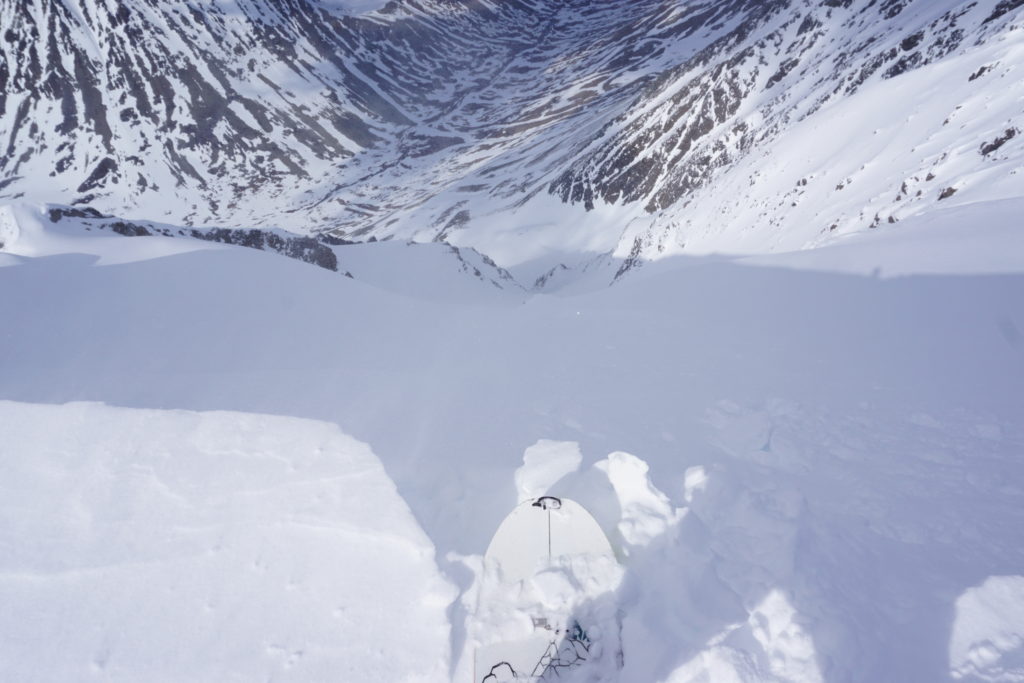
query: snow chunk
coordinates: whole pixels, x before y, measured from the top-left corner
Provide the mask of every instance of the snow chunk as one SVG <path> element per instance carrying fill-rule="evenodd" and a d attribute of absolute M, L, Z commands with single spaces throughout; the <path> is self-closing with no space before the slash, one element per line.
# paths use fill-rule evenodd
<path fill-rule="evenodd" d="M 708 483 L 709 475 L 705 467 L 701 466 L 691 466 L 685 471 L 684 478 L 684 496 L 687 503 L 692 503 L 696 495 L 705 490 Z"/>
<path fill-rule="evenodd" d="M 665 494 L 653 486 L 648 475 L 649 467 L 647 463 L 634 455 L 623 452 L 615 452 L 593 466 L 605 473 L 614 490 L 619 502 L 621 513 L 618 529 L 626 548 L 646 545 L 662 534 L 679 519 L 679 513 L 674 510 Z"/>
<path fill-rule="evenodd" d="M 800 625 L 798 615 L 784 593 L 774 589 L 751 614 L 750 621 L 753 636 L 764 649 L 771 672 L 782 680 L 816 683 L 823 680 L 816 661 L 816 653 L 812 639 Z"/>
<path fill-rule="evenodd" d="M 556 482 L 566 475 L 577 471 L 582 461 L 582 455 L 578 443 L 547 440 L 542 439 L 525 450 L 523 457 L 523 465 L 515 471 L 514 477 L 519 503 L 545 495 Z"/>
<path fill-rule="evenodd" d="M 1024 576 L 992 576 L 979 586 L 968 589 L 956 600 L 956 613 L 950 645 L 950 665 L 952 678 L 988 681 L 1024 681 Z"/>

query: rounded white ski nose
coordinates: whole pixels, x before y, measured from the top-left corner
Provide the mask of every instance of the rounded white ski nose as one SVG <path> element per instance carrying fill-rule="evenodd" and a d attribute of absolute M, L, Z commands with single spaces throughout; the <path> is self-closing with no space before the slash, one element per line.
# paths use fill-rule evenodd
<path fill-rule="evenodd" d="M 506 582 L 523 581 L 535 574 L 539 566 L 559 557 L 581 555 L 614 555 L 608 539 L 593 516 L 580 504 L 568 499 L 545 496 L 520 503 L 500 524 L 485 553 L 485 562 L 497 563 Z"/>

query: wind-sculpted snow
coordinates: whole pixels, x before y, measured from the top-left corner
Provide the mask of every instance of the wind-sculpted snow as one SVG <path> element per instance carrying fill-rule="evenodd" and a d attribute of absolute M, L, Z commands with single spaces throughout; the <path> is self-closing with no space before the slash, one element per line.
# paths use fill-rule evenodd
<path fill-rule="evenodd" d="M 871 95 L 886 87 L 880 83 L 956 54 L 969 54 L 993 35 L 995 11 L 982 3 L 834 2 L 813 6 L 796 3 L 758 3 L 752 16 L 679 67 L 662 72 L 630 107 L 608 124 L 589 149 L 550 185 L 564 199 L 593 207 L 595 202 L 644 202 L 654 221 L 634 232 L 636 242 L 619 243 L 620 255 L 635 249 L 645 257 L 701 245 L 709 228 L 724 236 L 715 246 L 761 251 L 781 242 L 795 248 L 815 239 L 815 233 L 875 228 L 884 216 L 920 212 L 949 196 L 936 191 L 910 209 L 906 201 L 915 190 L 895 182 L 887 208 L 878 211 L 879 197 L 857 193 L 854 221 L 845 211 L 835 211 L 832 193 L 850 184 L 840 177 L 833 187 L 821 182 L 806 190 L 809 181 L 830 175 L 837 166 L 875 166 L 871 172 L 918 183 L 941 162 L 950 187 L 985 169 L 985 160 L 963 147 L 997 148 L 1012 138 L 1021 114 L 1010 103 L 1019 93 L 1000 101 L 991 120 L 974 121 L 958 116 L 960 110 L 992 105 L 990 87 L 1017 89 L 1019 82 L 1004 71 L 999 86 L 970 87 L 973 60 L 958 69 L 931 70 L 933 78 L 893 81 L 888 94 L 914 92 L 914 97 L 884 101 Z M 879 160 L 877 152 L 866 153 L 857 147 L 880 128 L 907 128 L 888 138 L 889 154 L 904 153 L 904 158 Z M 821 111 L 828 106 L 845 108 L 849 120 L 870 118 L 875 131 L 838 126 Z M 807 176 L 793 178 L 793 187 L 780 188 L 776 178 L 784 158 L 790 167 L 806 167 Z M 1018 148 L 996 176 L 1007 181 L 1020 167 L 1021 153 Z M 793 141 L 803 121 L 821 131 L 819 140 Z M 961 120 L 955 131 L 943 130 L 951 121 L 921 120 L 922 110 Z M 822 146 L 828 135 L 840 136 L 845 148 L 832 150 Z M 806 203 L 816 210 L 812 218 L 792 209 Z M 1005 133 L 986 145 L 983 141 L 1008 123 Z M 927 144 L 936 151 L 926 154 L 916 149 Z M 1014 64 L 1021 51 L 1010 50 Z M 791 201 L 777 201 L 784 191 Z M 989 63 L 1006 62 L 991 55 Z"/>
<path fill-rule="evenodd" d="M 2 0 L 4 35 L 0 45 L 0 198 L 92 205 L 106 213 L 194 226 L 277 227 L 304 233 L 328 231 L 348 239 L 394 236 L 477 247 L 505 265 L 552 250 L 637 256 L 641 260 L 685 250 L 765 251 L 799 247 L 930 210 L 941 201 L 960 203 L 1008 196 L 1001 188 L 1021 166 L 1020 63 L 1021 5 L 1003 0 L 762 1 L 586 0 L 404 0 L 354 15 L 344 2 L 221 0 L 200 7 L 184 2 L 81 0 Z M 847 120 L 872 120 L 872 127 L 853 136 L 827 114 L 844 108 Z M 855 182 L 862 166 L 891 183 L 884 191 Z M 859 137 L 889 130 L 885 159 Z M 796 178 L 772 164 L 784 157 Z M 846 137 L 843 150 L 829 149 L 829 142 Z M 809 126 L 820 130 L 816 138 L 798 133 Z M 872 94 L 893 83 L 884 100 Z"/>
<path fill-rule="evenodd" d="M 0 401 L 5 436 L 0 446 L 4 494 L 0 507 L 0 542 L 7 549 L 0 560 L 0 595 L 5 606 L 0 615 L 0 675 L 5 680 L 283 680 L 438 681 L 447 675 L 445 604 L 451 599 L 451 588 L 438 573 L 431 546 L 370 449 L 328 424 L 292 418 L 222 412 L 135 410 L 94 404 L 36 405 Z M 381 647 L 392 640 L 401 614 L 402 647 Z M 367 590 L 376 581 L 387 590 Z"/>

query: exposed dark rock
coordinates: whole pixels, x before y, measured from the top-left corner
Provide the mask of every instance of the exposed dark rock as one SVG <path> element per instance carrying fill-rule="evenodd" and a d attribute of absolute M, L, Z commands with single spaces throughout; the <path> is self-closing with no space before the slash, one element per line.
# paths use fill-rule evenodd
<path fill-rule="evenodd" d="M 102 213 L 91 207 L 86 206 L 81 208 L 61 207 L 51 207 L 48 212 L 48 216 L 50 221 L 55 223 L 66 217 L 93 219 L 106 218 L 110 217 Z"/>
<path fill-rule="evenodd" d="M 116 173 L 117 169 L 117 164 L 111 157 L 106 157 L 99 162 L 84 182 L 78 186 L 77 193 L 84 193 L 101 186 L 110 175 Z"/>
<path fill-rule="evenodd" d="M 213 229 L 193 229 L 188 232 L 191 237 L 202 240 L 235 245 L 256 249 L 274 251 L 283 255 L 333 271 L 338 271 L 337 257 L 332 249 L 315 238 L 298 236 L 284 237 L 274 233 L 256 229 L 233 229 L 215 228 Z"/>
<path fill-rule="evenodd" d="M 900 44 L 900 47 L 903 51 L 908 52 L 916 48 L 920 44 L 924 37 L 924 31 L 919 31 L 903 39 Z"/>
<path fill-rule="evenodd" d="M 803 35 L 812 31 L 821 26 L 821 22 L 816 19 L 812 14 L 806 14 L 797 31 L 798 35 Z"/>
<path fill-rule="evenodd" d="M 146 227 L 138 224 L 121 221 L 114 221 L 104 224 L 104 226 L 119 234 L 130 237 L 147 236 L 154 234 Z"/>
<path fill-rule="evenodd" d="M 968 81 L 974 81 L 981 77 L 993 69 L 993 65 L 984 65 L 975 72 L 969 76 Z"/>
<path fill-rule="evenodd" d="M 537 278 L 533 284 L 533 289 L 542 289 L 551 279 L 554 275 L 560 271 L 569 271 L 568 267 L 564 264 L 559 263 L 557 266 L 553 267 Z"/>
<path fill-rule="evenodd" d="M 897 16 L 906 6 L 908 0 L 884 0 L 880 8 L 881 14 L 887 19 L 891 19 Z"/>
<path fill-rule="evenodd" d="M 633 244 L 629 255 L 624 259 L 616 273 L 612 281 L 617 280 L 631 270 L 639 265 L 642 261 L 641 256 L 643 249 L 643 241 L 641 237 L 636 237 Z"/>
<path fill-rule="evenodd" d="M 886 78 L 892 78 L 915 68 L 923 63 L 924 59 L 923 55 L 919 52 L 915 52 L 900 57 L 897 62 L 888 68 L 882 75 Z"/>
<path fill-rule="evenodd" d="M 980 148 L 980 152 L 983 156 L 987 156 L 997 150 L 1012 139 L 1018 134 L 1018 130 L 1013 128 L 1009 128 L 1001 135 L 990 142 L 983 143 Z"/>
<path fill-rule="evenodd" d="M 985 20 L 986 23 L 992 22 L 1010 12 L 1024 5 L 1024 0 L 1001 0 L 995 7 L 990 15 Z"/>
<path fill-rule="evenodd" d="M 795 67 L 799 64 L 799 60 L 794 58 L 783 61 L 780 65 L 778 70 L 768 80 L 766 84 L 766 88 L 770 88 L 783 79 Z"/>

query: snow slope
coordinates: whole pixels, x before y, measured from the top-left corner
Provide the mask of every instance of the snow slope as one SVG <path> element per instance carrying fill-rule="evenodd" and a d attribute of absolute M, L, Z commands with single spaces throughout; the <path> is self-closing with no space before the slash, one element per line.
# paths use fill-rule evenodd
<path fill-rule="evenodd" d="M 11 681 L 199 681 L 304 680 L 437 681 L 446 677 L 448 627 L 444 610 L 452 591 L 436 570 L 432 547 L 371 451 L 330 424 L 264 415 L 117 408 L 95 404 L 42 405 L 1 402 L 4 437 L 0 446 L 0 474 L 4 493 L 0 513 L 0 601 L 1 679 Z M 397 622 L 403 624 L 400 644 L 395 635 Z"/>
<path fill-rule="evenodd" d="M 42 215 L 24 208 L 11 212 L 17 255 L 0 251 L 0 412 L 5 434 L 0 502 L 5 546 L 36 553 L 30 562 L 8 553 L 1 583 L 25 613 L 59 615 L 62 630 L 43 624 L 31 645 L 5 637 L 0 659 L 23 669 L 57 649 L 85 676 L 91 661 L 134 664 L 137 676 L 152 678 L 126 630 L 108 659 L 102 637 L 125 623 L 175 633 L 192 627 L 194 610 L 229 602 L 251 587 L 267 589 L 249 621 L 204 617 L 223 626 L 216 642 L 283 643 L 308 653 L 287 671 L 269 650 L 239 666 L 205 649 L 178 678 L 223 679 L 259 671 L 297 680 L 333 664 L 349 637 L 394 651 L 382 615 L 334 626 L 329 647 L 305 623 L 264 618 L 310 610 L 317 624 L 334 624 L 329 611 L 349 597 L 362 610 L 383 594 L 423 610 L 398 650 L 415 649 L 417 662 L 447 668 L 427 678 L 465 681 L 476 626 L 472 601 L 482 554 L 494 530 L 522 493 L 546 488 L 584 503 L 602 524 L 624 561 L 624 577 L 613 593 L 589 596 L 621 608 L 624 668 L 589 671 L 601 681 L 1009 681 L 1021 678 L 1024 535 L 1024 276 L 1016 200 L 961 205 L 932 226 L 905 221 L 884 232 L 871 229 L 821 250 L 753 259 L 676 256 L 629 271 L 614 286 L 490 299 L 466 293 L 495 287 L 474 277 L 450 280 L 443 291 L 381 286 L 259 250 L 171 239 L 90 234 L 60 244 Z M 393 495 L 381 493 L 396 540 L 367 561 L 374 568 L 403 557 L 392 581 L 381 570 L 354 577 L 345 557 L 377 552 L 366 535 L 335 537 L 277 520 L 308 514 L 327 526 L 364 518 L 347 504 L 366 500 L 364 484 L 346 484 L 348 456 L 372 466 L 373 458 L 329 426 L 294 418 L 332 423 L 370 446 L 428 538 L 423 540 Z M 118 567 L 64 578 L 98 596 L 126 584 L 172 611 L 159 628 L 153 612 L 126 614 L 122 597 L 79 608 L 70 587 L 50 575 L 54 566 L 94 566 L 113 558 Z M 181 459 L 179 496 L 165 502 L 153 478 L 170 451 Z M 395 680 L 414 667 L 405 655 L 372 660 L 361 679 Z M 184 602 L 156 592 L 175 576 L 152 556 L 203 570 L 180 584 Z M 40 504 L 90 476 L 73 509 Z M 273 572 L 245 581 L 260 537 Z M 213 547 L 222 527 L 236 550 L 189 559 L 188 551 Z M 364 244 L 366 273 L 387 274 L 371 250 L 384 245 Z M 228 501 L 239 535 L 226 527 L 217 500 Z M 292 603 L 288 572 L 308 578 Z M 437 568 L 462 594 L 455 601 L 437 578 Z M 217 437 L 209 445 L 195 436 L 207 421 Z M 238 465 L 226 471 L 206 466 L 221 456 Z M 69 401 L 101 402 L 109 406 L 59 406 Z M 190 499 L 189 490 L 211 491 L 214 498 Z M 131 246 L 133 259 L 110 257 Z"/>

